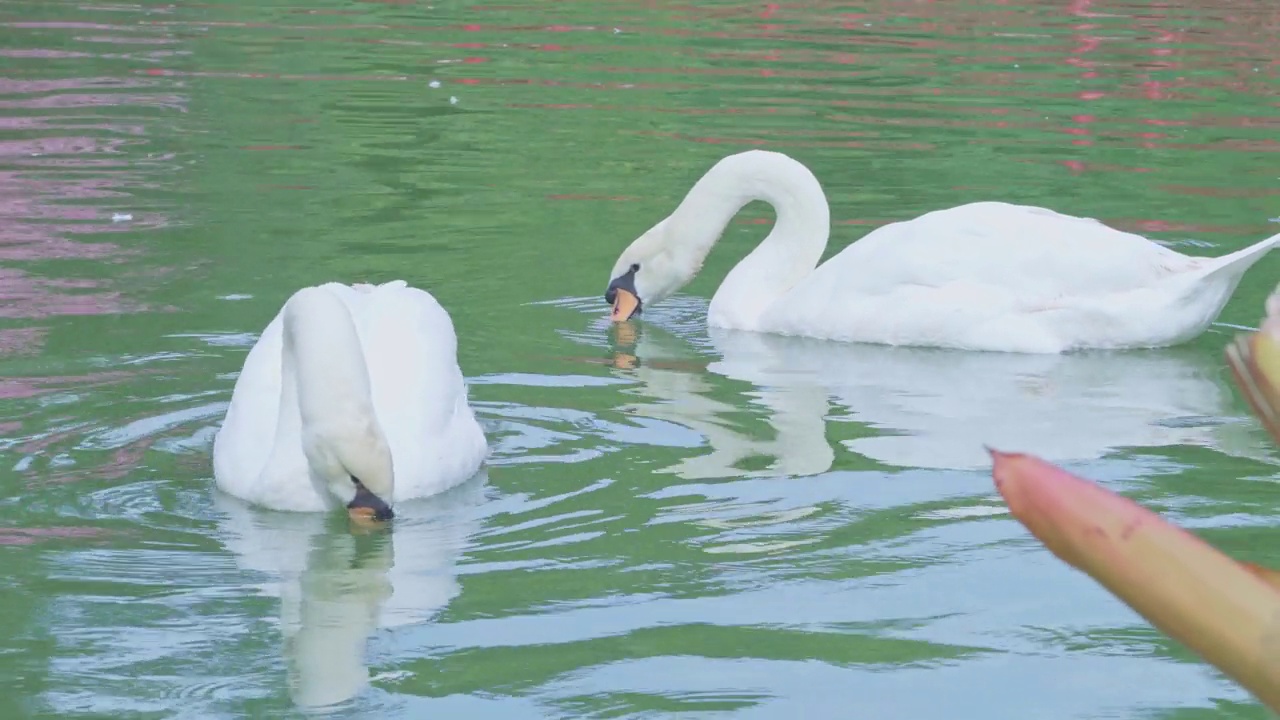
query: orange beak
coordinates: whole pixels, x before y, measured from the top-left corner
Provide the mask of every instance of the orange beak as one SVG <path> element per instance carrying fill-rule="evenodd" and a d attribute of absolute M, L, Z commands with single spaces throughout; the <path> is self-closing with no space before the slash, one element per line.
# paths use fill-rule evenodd
<path fill-rule="evenodd" d="M 370 508 L 360 507 L 348 508 L 348 513 L 349 519 L 359 527 L 367 528 L 371 529 L 388 525 L 387 521 L 377 518 L 374 510 Z"/>
<path fill-rule="evenodd" d="M 353 533 L 364 534 L 383 531 L 391 527 L 390 521 L 376 519 L 374 511 L 364 508 L 348 508 L 349 528 Z"/>
<path fill-rule="evenodd" d="M 635 313 L 640 304 L 638 297 L 634 293 L 622 288 L 617 288 L 613 306 L 610 318 L 612 322 L 623 322 L 631 318 Z"/>
<path fill-rule="evenodd" d="M 363 483 L 353 479 L 356 489 L 355 497 L 347 505 L 349 518 L 356 523 L 367 524 L 376 524 L 391 520 L 394 516 L 393 510 L 382 499 L 370 492 Z"/>

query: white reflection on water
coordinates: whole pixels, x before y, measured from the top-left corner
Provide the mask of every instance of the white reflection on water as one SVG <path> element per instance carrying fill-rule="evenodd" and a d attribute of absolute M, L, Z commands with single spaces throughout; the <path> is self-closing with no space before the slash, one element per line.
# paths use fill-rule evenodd
<path fill-rule="evenodd" d="M 1054 355 L 970 352 L 843 343 L 705 327 L 695 303 L 680 303 L 668 314 L 657 313 L 648 322 L 611 327 L 599 320 L 574 340 L 599 345 L 611 334 L 612 364 L 640 384 L 634 392 L 650 400 L 622 405 L 624 411 L 681 425 L 701 434 L 711 451 L 689 457 L 666 469 L 686 479 L 773 475 L 806 476 L 825 472 L 836 462 L 827 421 L 858 423 L 854 438 L 838 441 L 847 450 L 887 466 L 974 471 L 990 466 L 984 445 L 1034 453 L 1058 463 L 1093 461 L 1121 449 L 1185 445 L 1207 447 L 1234 456 L 1274 462 L 1274 454 L 1224 380 L 1222 364 L 1184 349 Z M 744 400 L 757 413 L 762 408 L 774 437 L 760 439 L 741 430 Z M 746 471 L 734 464 L 754 454 L 773 458 L 766 469 Z M 747 383 L 735 400 L 713 376 Z"/>
<path fill-rule="evenodd" d="M 397 505 L 398 516 L 389 532 L 359 533 L 345 528 L 345 519 L 327 514 L 260 511 L 221 493 L 214 493 L 216 507 L 226 515 L 220 522 L 221 537 L 241 568 L 269 576 L 258 587 L 263 594 L 280 598 L 280 621 L 291 696 L 301 706 L 326 706 L 352 699 L 368 685 L 369 675 L 365 658 L 365 644 L 374 631 L 428 622 L 460 592 L 454 565 L 479 522 L 475 509 L 483 498 L 486 476 L 484 472 L 441 496 Z"/>

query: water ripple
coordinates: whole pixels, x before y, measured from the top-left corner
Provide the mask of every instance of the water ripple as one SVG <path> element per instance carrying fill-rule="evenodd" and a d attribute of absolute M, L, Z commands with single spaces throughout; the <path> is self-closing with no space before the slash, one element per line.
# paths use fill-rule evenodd
<path fill-rule="evenodd" d="M 603 277 L 625 243 L 661 219 L 716 157 L 746 147 L 783 148 L 814 168 L 832 202 L 830 254 L 882 224 L 977 198 L 1036 203 L 1098 218 L 1194 254 L 1222 254 L 1273 232 L 1280 17 L 1260 3 L 1019 2 L 983 5 L 905 1 L 734 4 L 685 2 L 161 4 L 10 1 L 0 6 L 7 39 L 0 95 L 0 528 L 12 641 L 0 664 L 23 708 L 63 717 L 651 717 L 661 715 L 959 717 L 1256 716 L 1259 707 L 1081 575 L 1053 561 L 1006 512 L 991 488 L 983 442 L 1035 451 L 1152 506 L 1248 560 L 1274 563 L 1276 454 L 1223 375 L 1219 350 L 1228 333 L 1254 326 L 1273 271 L 1264 259 L 1206 339 L 1172 351 L 1050 358 L 968 356 L 898 348 L 853 347 L 707 330 L 707 296 L 774 220 L 768 209 L 750 205 L 730 226 L 698 279 L 630 330 L 608 323 Z M 247 350 L 293 288 L 335 278 L 374 282 L 400 277 L 430 289 L 455 318 L 459 356 L 492 451 L 487 471 L 440 498 L 404 504 L 392 534 L 351 534 L 342 518 L 257 511 L 213 491 L 208 450 Z"/>

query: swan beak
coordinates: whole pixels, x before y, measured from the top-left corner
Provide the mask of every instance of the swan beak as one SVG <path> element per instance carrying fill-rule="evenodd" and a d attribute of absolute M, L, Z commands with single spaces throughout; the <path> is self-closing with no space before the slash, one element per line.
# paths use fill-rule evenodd
<path fill-rule="evenodd" d="M 614 289 L 615 295 L 611 314 L 610 318 L 612 322 L 623 322 L 629 320 L 636 312 L 640 306 L 640 300 L 634 293 L 624 288 L 619 287 Z"/>
<path fill-rule="evenodd" d="M 1244 686 L 1272 710 L 1280 710 L 1280 573 L 1233 560 L 1204 541 L 1128 499 L 1034 457 L 993 451 L 993 479 L 1014 517 L 1060 559 L 1087 574 L 1168 635 L 1176 639 Z"/>
<path fill-rule="evenodd" d="M 370 491 L 362 483 L 356 482 L 356 494 L 354 498 L 347 506 L 349 516 L 352 520 L 363 523 L 373 523 L 389 521 L 394 518 L 394 512 L 387 503 Z"/>

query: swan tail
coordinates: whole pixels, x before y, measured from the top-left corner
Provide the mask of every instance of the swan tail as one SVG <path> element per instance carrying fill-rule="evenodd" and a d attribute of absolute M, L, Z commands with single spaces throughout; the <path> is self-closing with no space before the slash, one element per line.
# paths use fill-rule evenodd
<path fill-rule="evenodd" d="M 1197 270 L 1195 277 L 1196 283 L 1202 283 L 1214 280 L 1230 280 L 1232 288 L 1248 269 L 1274 248 L 1280 245 L 1280 233 L 1268 238 L 1243 249 L 1212 260 Z"/>
<path fill-rule="evenodd" d="M 1171 302 L 1164 308 L 1180 318 L 1179 331 L 1161 341 L 1160 346 L 1186 341 L 1204 331 L 1218 316 L 1230 300 L 1245 272 L 1276 246 L 1280 245 L 1280 233 L 1243 249 L 1217 258 L 1206 259 L 1191 272 L 1181 275 L 1176 281 L 1180 286 L 1171 296 Z"/>

